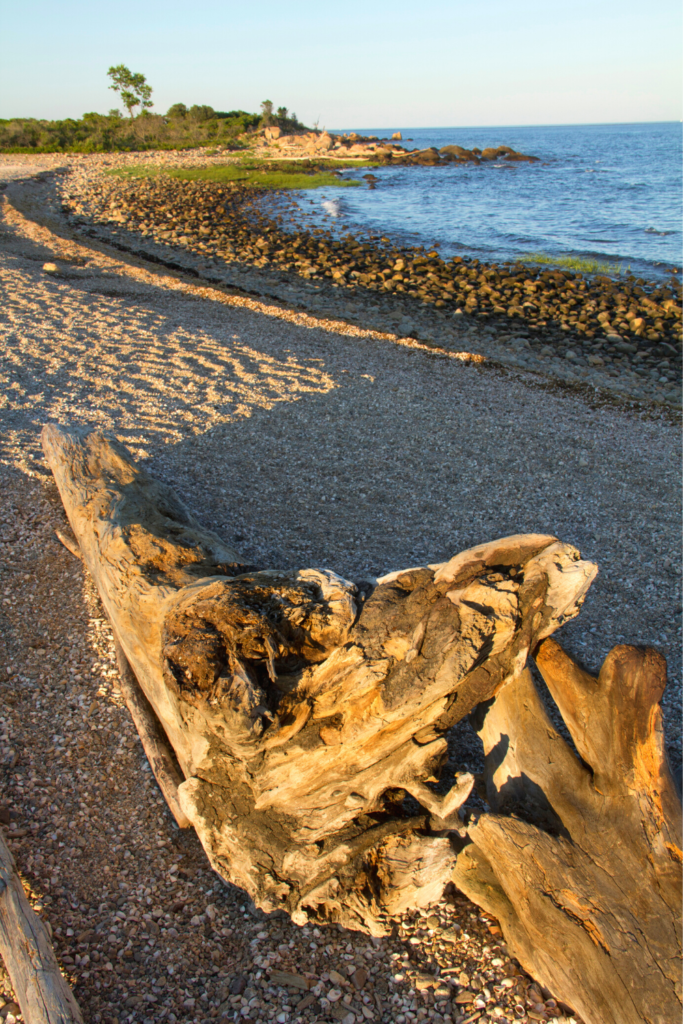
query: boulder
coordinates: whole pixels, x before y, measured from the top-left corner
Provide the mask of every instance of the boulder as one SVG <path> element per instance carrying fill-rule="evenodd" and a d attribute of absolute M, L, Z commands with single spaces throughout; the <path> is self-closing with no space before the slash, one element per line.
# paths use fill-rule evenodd
<path fill-rule="evenodd" d="M 420 151 L 415 152 L 411 154 L 411 161 L 422 164 L 435 164 L 439 162 L 439 151 L 434 147 L 430 147 L 430 148 Z"/>
<path fill-rule="evenodd" d="M 442 156 L 446 154 L 456 158 L 465 159 L 472 159 L 473 155 L 471 151 L 464 148 L 458 145 L 449 145 L 441 148 L 439 151 Z"/>

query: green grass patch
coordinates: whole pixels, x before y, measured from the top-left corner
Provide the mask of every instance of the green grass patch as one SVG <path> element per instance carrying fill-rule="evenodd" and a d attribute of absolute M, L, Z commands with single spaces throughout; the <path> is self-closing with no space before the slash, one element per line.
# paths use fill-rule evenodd
<path fill-rule="evenodd" d="M 340 179 L 334 171 L 350 165 L 342 161 L 317 162 L 261 162 L 253 160 L 245 160 L 238 163 L 204 166 L 195 168 L 175 169 L 159 167 L 136 166 L 116 169 L 108 173 L 127 178 L 152 177 L 162 174 L 185 180 L 215 181 L 222 183 L 238 183 L 242 185 L 276 189 L 306 189 L 322 187 L 340 187 L 359 186 L 361 182 L 351 179 Z"/>
<path fill-rule="evenodd" d="M 528 253 L 522 258 L 523 262 L 551 266 L 586 274 L 599 274 L 607 276 L 617 276 L 630 271 L 630 267 L 625 267 L 620 263 L 610 263 L 594 259 L 568 256 L 560 257 L 554 257 L 544 253 Z"/>

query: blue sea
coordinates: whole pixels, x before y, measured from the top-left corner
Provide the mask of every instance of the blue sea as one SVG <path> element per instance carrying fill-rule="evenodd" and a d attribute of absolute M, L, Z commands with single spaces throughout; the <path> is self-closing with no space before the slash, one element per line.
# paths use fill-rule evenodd
<path fill-rule="evenodd" d="M 301 197 L 308 221 L 335 231 L 350 230 L 355 234 L 384 236 L 397 243 L 435 248 L 445 257 L 470 256 L 488 262 L 513 261 L 538 252 L 554 257 L 575 256 L 599 259 L 646 278 L 657 278 L 682 264 L 682 126 L 679 122 L 600 125 L 486 128 L 384 129 L 343 129 L 386 138 L 400 129 L 406 149 L 457 144 L 467 148 L 506 145 L 541 159 L 535 164 L 508 164 L 503 160 L 478 166 L 446 164 L 442 167 L 389 167 L 375 169 L 376 187 L 318 190 Z M 344 171 L 344 176 L 359 179 L 360 171 Z M 337 215 L 330 213 L 330 200 Z"/>

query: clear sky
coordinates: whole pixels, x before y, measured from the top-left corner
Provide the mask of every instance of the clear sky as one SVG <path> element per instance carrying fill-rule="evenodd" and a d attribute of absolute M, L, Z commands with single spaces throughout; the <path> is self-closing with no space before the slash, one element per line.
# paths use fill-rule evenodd
<path fill-rule="evenodd" d="M 303 122 L 330 128 L 470 126 L 681 120 L 681 0 L 430 0 L 346 0 L 342 3 L 229 0 L 119 0 L 113 3 L 100 0 L 35 0 L 4 5 L 0 51 L 0 117 L 23 116 L 58 118 L 117 107 L 117 96 L 108 90 L 107 67 L 120 63 L 146 75 L 154 90 L 155 112 L 164 112 L 173 102 L 206 103 L 220 110 L 257 110 L 265 97 L 296 112 Z"/>

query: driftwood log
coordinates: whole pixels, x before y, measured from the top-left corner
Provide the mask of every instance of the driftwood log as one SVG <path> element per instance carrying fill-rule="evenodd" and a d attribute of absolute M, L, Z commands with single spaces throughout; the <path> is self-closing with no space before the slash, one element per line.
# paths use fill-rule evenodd
<path fill-rule="evenodd" d="M 26 1024 L 84 1024 L 81 1012 L 68 983 L 62 975 L 44 925 L 30 906 L 15 868 L 13 858 L 0 832 L 0 950 Z"/>
<path fill-rule="evenodd" d="M 180 773 L 166 736 L 154 712 L 139 685 L 118 640 L 115 638 L 115 650 L 121 685 L 121 689 L 147 758 L 148 762 L 163 795 L 179 827 L 188 828 L 191 823 L 180 806 L 178 792 L 180 786 L 184 780 Z"/>
<path fill-rule="evenodd" d="M 163 796 L 180 828 L 190 827 L 190 823 L 179 804 L 178 789 L 184 779 L 180 774 L 173 751 L 153 709 L 141 689 L 116 636 L 115 628 L 112 623 L 115 651 L 122 693 L 146 755 L 148 762 Z M 82 562 L 83 557 L 75 537 L 64 531 L 58 529 L 54 532 L 62 544 L 71 554 Z"/>
<path fill-rule="evenodd" d="M 453 881 L 465 894 L 500 920 L 509 948 L 531 974 L 577 1010 L 588 1024 L 668 1024 L 681 1018 L 681 804 L 666 758 L 659 704 L 666 680 L 665 660 L 654 650 L 619 645 L 607 656 L 597 680 L 580 669 L 553 639 L 543 641 L 535 661 L 572 737 L 575 750 L 560 736 L 550 721 L 528 669 L 521 673 L 500 692 L 491 705 L 475 713 L 486 754 L 487 801 L 493 811 L 468 824 L 469 842 L 457 858 Z"/>
<path fill-rule="evenodd" d="M 464 830 L 459 811 L 475 780 L 469 775 L 455 776 L 445 794 L 433 789 L 446 755 L 445 731 L 523 672 L 530 651 L 577 611 L 597 570 L 573 548 L 550 536 L 520 535 L 480 546 L 443 563 L 394 573 L 371 585 L 356 585 L 326 569 L 258 570 L 248 566 L 214 534 L 202 528 L 171 491 L 134 464 L 124 447 L 100 434 L 47 425 L 42 442 L 72 528 L 126 658 L 171 743 L 185 779 L 178 788 L 180 806 L 194 826 L 217 873 L 245 890 L 264 911 L 285 910 L 299 924 L 310 918 L 383 934 L 393 913 L 438 900 L 456 865 L 453 835 Z M 419 804 L 419 814 L 406 810 L 406 792 Z"/>

